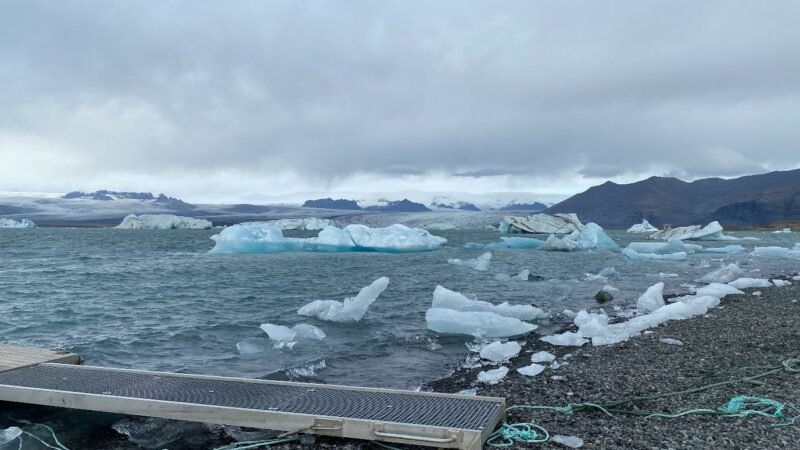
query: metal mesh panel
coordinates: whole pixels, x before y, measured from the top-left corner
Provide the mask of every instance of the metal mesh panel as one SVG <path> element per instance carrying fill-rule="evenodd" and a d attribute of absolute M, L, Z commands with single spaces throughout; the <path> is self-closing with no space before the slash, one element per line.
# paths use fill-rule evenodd
<path fill-rule="evenodd" d="M 0 385 L 56 390 L 69 392 L 196 404 L 348 418 L 473 430 L 483 430 L 497 414 L 501 403 L 487 400 L 442 397 L 408 393 L 366 391 L 334 387 L 314 387 L 299 383 L 283 384 L 261 383 L 244 380 L 227 380 L 114 370 L 92 367 L 51 364 L 45 364 L 0 373 Z"/>

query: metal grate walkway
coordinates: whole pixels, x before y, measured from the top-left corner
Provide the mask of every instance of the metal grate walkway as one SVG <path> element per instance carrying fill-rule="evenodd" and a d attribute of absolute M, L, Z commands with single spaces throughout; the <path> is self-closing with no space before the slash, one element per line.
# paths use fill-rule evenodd
<path fill-rule="evenodd" d="M 0 373 L 0 400 L 100 411 L 290 431 L 303 431 L 317 434 L 452 448 L 479 449 L 505 412 L 505 399 L 327 385 L 216 377 L 54 364 L 40 364 Z"/>

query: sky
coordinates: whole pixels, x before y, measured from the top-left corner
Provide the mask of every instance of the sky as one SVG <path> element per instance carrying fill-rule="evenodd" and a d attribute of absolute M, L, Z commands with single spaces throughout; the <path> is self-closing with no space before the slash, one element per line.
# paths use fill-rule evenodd
<path fill-rule="evenodd" d="M 655 175 L 693 179 L 711 176 L 727 177 L 800 167 L 800 26 L 800 2 L 794 1 L 482 1 L 153 1 L 58 1 L 5 0 L 0 3 L 0 191 L 59 192 L 102 189 L 163 192 L 192 201 L 232 201 L 250 196 L 316 192 L 425 190 L 467 192 L 522 192 L 569 195 L 605 181 L 629 182 Z"/>

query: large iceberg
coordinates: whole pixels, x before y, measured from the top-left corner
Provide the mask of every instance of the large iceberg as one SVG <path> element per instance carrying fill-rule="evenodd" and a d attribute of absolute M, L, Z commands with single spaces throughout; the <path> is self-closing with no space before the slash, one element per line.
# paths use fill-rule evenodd
<path fill-rule="evenodd" d="M 639 234 L 647 234 L 659 231 L 658 229 L 649 223 L 647 220 L 643 219 L 642 223 L 633 225 L 625 231 L 628 233 Z"/>
<path fill-rule="evenodd" d="M 606 234 L 600 226 L 594 223 L 587 223 L 581 230 L 577 230 L 566 236 L 558 237 L 554 235 L 550 235 L 541 248 L 544 250 L 553 251 L 595 250 L 618 250 L 619 246 Z"/>
<path fill-rule="evenodd" d="M 489 302 L 469 299 L 461 293 L 450 290 L 441 286 L 437 286 L 434 291 L 433 295 L 432 308 L 443 309 L 447 309 L 465 312 L 490 312 L 502 316 L 510 317 L 522 320 L 530 320 L 546 316 L 546 314 L 542 309 L 529 305 L 512 305 L 506 302 L 496 305 Z"/>
<path fill-rule="evenodd" d="M 512 317 L 503 316 L 492 312 L 470 311 L 460 311 L 444 308 L 429 308 L 426 313 L 426 320 L 428 328 L 437 333 L 469 335 L 479 337 L 496 338 L 523 335 L 535 330 L 537 326 Z"/>
<path fill-rule="evenodd" d="M 648 239 L 655 240 L 666 240 L 675 238 L 682 240 L 739 240 L 738 238 L 722 234 L 723 228 L 718 221 L 714 221 L 705 226 L 694 225 L 661 230 L 652 233 L 648 235 Z"/>
<path fill-rule="evenodd" d="M 566 234 L 581 230 L 583 226 L 577 215 L 573 213 L 565 214 L 560 213 L 551 215 L 541 213 L 525 217 L 511 216 L 505 217 L 498 227 L 499 231 L 503 233 L 529 233 L 552 234 Z"/>
<path fill-rule="evenodd" d="M 36 224 L 32 221 L 28 219 L 23 218 L 18 221 L 13 219 L 5 218 L 0 218 L 0 229 L 5 228 L 12 228 L 16 229 L 29 228 L 35 228 Z"/>
<path fill-rule="evenodd" d="M 492 258 L 492 254 L 490 252 L 486 252 L 474 259 L 467 259 L 451 258 L 446 261 L 450 264 L 467 267 L 474 269 L 478 271 L 484 271 L 488 270 Z"/>
<path fill-rule="evenodd" d="M 168 229 L 208 229 L 212 228 L 212 222 L 203 219 L 165 214 L 140 214 L 142 215 L 128 214 L 116 228 L 123 229 L 157 229 L 161 230 Z"/>
<path fill-rule="evenodd" d="M 304 306 L 298 310 L 298 314 L 305 316 L 309 316 L 316 317 L 321 320 L 340 322 L 356 322 L 361 320 L 366 313 L 369 307 L 387 287 L 389 282 L 389 278 L 383 277 L 376 280 L 368 286 L 362 288 L 356 297 L 348 298 L 341 302 L 332 300 L 316 300 Z"/>
<path fill-rule="evenodd" d="M 314 217 L 307 218 L 296 218 L 272 220 L 264 222 L 264 223 L 272 225 L 284 230 L 300 230 L 315 231 L 322 230 L 327 227 L 335 225 L 334 221 L 327 219 L 322 219 Z"/>
<path fill-rule="evenodd" d="M 338 252 L 361 251 L 388 252 L 414 252 L 434 250 L 447 242 L 445 238 L 434 236 L 424 229 L 412 228 L 399 224 L 383 228 L 373 228 L 358 224 L 349 225 L 342 229 L 332 226 L 327 227 L 320 231 L 317 237 L 309 238 L 286 238 L 279 227 L 261 222 L 248 222 L 231 226 L 210 238 L 215 241 L 215 246 L 209 253 L 229 254 L 246 253 L 269 253 L 293 251 L 317 251 Z"/>

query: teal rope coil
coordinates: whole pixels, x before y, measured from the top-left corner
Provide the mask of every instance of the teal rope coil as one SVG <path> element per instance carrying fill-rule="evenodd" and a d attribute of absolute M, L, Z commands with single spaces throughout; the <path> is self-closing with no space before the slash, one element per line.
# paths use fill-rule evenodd
<path fill-rule="evenodd" d="M 546 429 L 538 425 L 531 423 L 523 422 L 521 423 L 502 423 L 500 428 L 492 433 L 487 440 L 486 444 L 492 447 L 499 448 L 508 448 L 513 446 L 517 443 L 526 443 L 533 444 L 546 442 L 549 438 L 549 434 Z"/>

